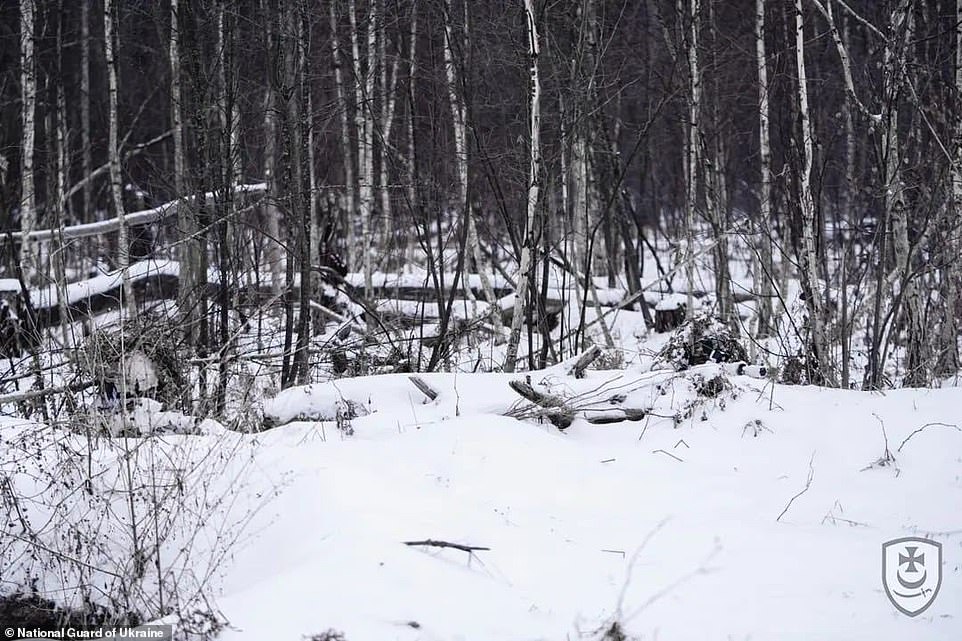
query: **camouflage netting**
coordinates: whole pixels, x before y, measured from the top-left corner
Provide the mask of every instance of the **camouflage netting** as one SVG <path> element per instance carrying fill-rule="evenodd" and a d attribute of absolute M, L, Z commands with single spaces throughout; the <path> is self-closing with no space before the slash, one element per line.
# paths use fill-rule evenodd
<path fill-rule="evenodd" d="M 86 340 L 77 357 L 78 367 L 84 376 L 97 382 L 104 396 L 110 396 L 112 390 L 121 388 L 122 363 L 126 364 L 129 376 L 131 363 L 144 358 L 149 362 L 149 383 L 145 384 L 128 381 L 127 385 L 128 395 L 148 396 L 169 406 L 177 404 L 186 379 L 189 356 L 181 330 L 164 319 L 143 316 L 135 320 L 124 322 L 122 327 L 114 326 L 94 331 Z"/>
<path fill-rule="evenodd" d="M 729 327 L 716 317 L 706 312 L 696 315 L 676 329 L 665 346 L 657 356 L 656 361 L 668 364 L 678 370 L 682 370 L 709 362 L 724 363 L 748 362 L 748 354 Z"/>

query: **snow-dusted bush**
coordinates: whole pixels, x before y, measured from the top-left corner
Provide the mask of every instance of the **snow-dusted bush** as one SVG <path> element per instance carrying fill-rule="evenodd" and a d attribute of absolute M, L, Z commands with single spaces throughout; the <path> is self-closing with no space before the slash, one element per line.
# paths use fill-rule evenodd
<path fill-rule="evenodd" d="M 57 602 L 44 623 L 75 623 L 134 624 L 168 615 L 210 610 L 204 605 L 221 563 L 261 501 L 238 500 L 246 485 L 235 483 L 249 464 L 251 441 L 229 433 L 203 438 L 161 434 L 139 439 L 94 437 L 37 423 L 4 423 L 0 438 L 0 518 L 5 532 L 0 541 L 0 602 L 27 616 L 46 609 L 46 598 Z M 156 404 L 142 408 L 142 412 L 158 414 Z"/>

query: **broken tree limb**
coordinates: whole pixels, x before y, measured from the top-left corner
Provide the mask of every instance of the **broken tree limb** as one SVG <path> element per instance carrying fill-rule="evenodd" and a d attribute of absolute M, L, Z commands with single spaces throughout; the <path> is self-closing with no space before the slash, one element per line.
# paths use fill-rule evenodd
<path fill-rule="evenodd" d="M 578 379 L 584 378 L 585 370 L 601 355 L 602 351 L 599 346 L 594 345 L 579 356 L 568 372 L 568 375 Z"/>
<path fill-rule="evenodd" d="M 421 378 L 417 376 L 409 376 L 409 380 L 427 397 L 432 401 L 436 400 L 439 396 L 438 392 L 431 387 Z"/>
<path fill-rule="evenodd" d="M 64 386 L 55 387 L 0 395 L 0 405 L 25 401 L 57 394 L 82 391 L 96 385 L 96 383 L 88 381 L 89 382 L 79 382 Z"/>
<path fill-rule="evenodd" d="M 404 544 L 408 546 L 421 546 L 443 548 L 452 548 L 472 554 L 477 551 L 490 551 L 489 547 L 467 545 L 438 540 L 427 539 L 419 541 L 405 541 Z"/>
<path fill-rule="evenodd" d="M 560 397 L 538 391 L 533 388 L 530 383 L 515 380 L 509 382 L 509 386 L 517 393 L 527 400 L 549 411 L 544 414 L 552 424 L 561 429 L 569 427 L 573 421 L 574 416 L 573 412 Z"/>

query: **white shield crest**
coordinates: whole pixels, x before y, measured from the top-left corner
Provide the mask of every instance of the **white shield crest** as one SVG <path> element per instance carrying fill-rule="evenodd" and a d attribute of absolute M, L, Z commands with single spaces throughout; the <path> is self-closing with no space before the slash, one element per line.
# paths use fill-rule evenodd
<path fill-rule="evenodd" d="M 921 614 L 932 604 L 941 586 L 942 572 L 942 546 L 940 542 L 918 537 L 904 537 L 885 542 L 882 547 L 883 556 L 882 563 L 883 585 L 888 598 L 899 611 L 911 617 Z"/>

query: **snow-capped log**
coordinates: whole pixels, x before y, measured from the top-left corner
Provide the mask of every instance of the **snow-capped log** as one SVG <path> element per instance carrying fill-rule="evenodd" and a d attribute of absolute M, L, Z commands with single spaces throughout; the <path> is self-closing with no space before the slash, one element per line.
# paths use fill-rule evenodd
<path fill-rule="evenodd" d="M 121 222 L 116 218 L 90 223 L 66 226 L 61 229 L 40 229 L 27 233 L 26 237 L 35 242 L 49 241 L 61 237 L 66 240 L 98 236 L 118 231 Z M 124 216 L 124 221 L 128 227 L 150 224 L 176 214 L 178 207 L 183 205 L 194 206 L 202 198 L 196 194 L 188 197 L 171 201 L 150 209 L 129 213 Z M 263 195 L 266 191 L 266 183 L 236 185 L 233 192 L 238 195 Z M 11 232 L 8 237 L 20 242 L 26 236 L 21 232 Z M 208 192 L 202 195 L 205 201 L 214 199 L 214 192 Z"/>

